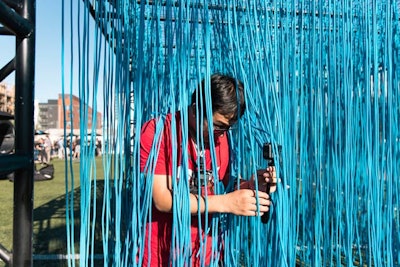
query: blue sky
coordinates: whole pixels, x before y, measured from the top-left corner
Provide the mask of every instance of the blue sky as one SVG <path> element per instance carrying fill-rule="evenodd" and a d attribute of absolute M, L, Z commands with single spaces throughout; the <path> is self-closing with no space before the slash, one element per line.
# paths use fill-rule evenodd
<path fill-rule="evenodd" d="M 47 102 L 48 99 L 57 99 L 62 87 L 61 82 L 61 21 L 62 0 L 36 0 L 36 50 L 35 73 L 35 99 L 41 102 Z M 0 66 L 2 67 L 10 61 L 15 55 L 15 36 L 0 36 Z M 8 84 L 15 84 L 13 74 L 2 81 Z M 69 19 L 69 11 L 65 12 L 66 19 Z M 69 9 L 69 1 L 66 1 L 66 9 Z M 64 23 L 69 26 L 69 22 Z"/>

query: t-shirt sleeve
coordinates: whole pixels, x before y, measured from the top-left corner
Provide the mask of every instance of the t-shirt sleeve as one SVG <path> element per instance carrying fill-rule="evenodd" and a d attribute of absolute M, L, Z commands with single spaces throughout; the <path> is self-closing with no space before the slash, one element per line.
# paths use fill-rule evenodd
<path fill-rule="evenodd" d="M 154 148 L 153 147 L 153 143 L 159 141 L 155 139 L 155 135 L 157 120 L 153 119 L 144 124 L 141 129 L 140 148 L 140 166 L 141 172 L 147 172 L 153 169 L 155 174 L 167 174 L 167 168 L 165 158 L 165 146 L 164 142 L 165 128 L 158 139 L 162 138 L 161 139 L 159 144 L 154 144 Z M 157 149 L 157 151 L 151 151 L 153 149 Z M 155 160 L 154 156 L 157 156 L 157 160 Z M 155 164 L 155 166 L 152 165 Z"/>

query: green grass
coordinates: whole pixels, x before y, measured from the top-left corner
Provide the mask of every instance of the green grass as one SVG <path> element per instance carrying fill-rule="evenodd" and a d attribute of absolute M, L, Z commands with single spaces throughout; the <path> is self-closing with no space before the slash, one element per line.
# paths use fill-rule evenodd
<path fill-rule="evenodd" d="M 67 254 L 66 240 L 67 236 L 65 226 L 66 187 L 65 176 L 65 160 L 53 159 L 52 163 L 55 169 L 54 177 L 52 180 L 40 181 L 35 181 L 34 186 L 33 236 L 33 255 L 42 255 Z M 12 251 L 13 229 L 13 192 L 14 184 L 8 180 L 0 180 L 0 244 L 9 251 Z M 74 175 L 74 189 L 75 195 L 74 214 L 79 217 L 79 162 L 75 160 L 72 164 L 72 171 Z M 97 177 L 104 177 L 102 167 L 101 156 L 96 159 Z M 43 266 L 47 265 L 35 260 L 34 262 L 35 266 Z M 76 234 L 79 230 L 78 219 L 75 222 Z M 54 261 L 48 266 L 64 266 L 61 264 L 55 264 Z M 69 181 L 68 186 L 71 192 L 71 181 Z M 6 266 L 5 263 L 0 261 L 0 266 Z M 79 240 L 75 240 L 76 247 L 77 249 Z M 71 170 L 69 170 L 69 179 L 71 180 Z M 40 169 L 40 164 L 36 166 Z"/>

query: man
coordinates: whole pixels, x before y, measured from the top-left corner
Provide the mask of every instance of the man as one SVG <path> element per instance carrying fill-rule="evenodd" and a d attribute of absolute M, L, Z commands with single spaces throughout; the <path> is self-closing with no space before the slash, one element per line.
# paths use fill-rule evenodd
<path fill-rule="evenodd" d="M 65 139 L 63 136 L 59 138 L 57 142 L 58 150 L 58 158 L 60 159 L 64 159 L 66 156 L 64 146 L 65 148 Z"/>
<path fill-rule="evenodd" d="M 44 140 L 44 146 L 46 157 L 46 162 L 44 163 L 50 163 L 51 159 L 51 153 L 53 145 L 52 146 L 52 141 L 50 139 L 49 135 L 46 135 L 46 138 Z"/>
<path fill-rule="evenodd" d="M 245 182 L 240 185 L 240 189 L 224 194 L 215 194 L 214 182 L 214 175 L 225 186 L 229 184 L 230 174 L 230 157 L 228 131 L 244 113 L 245 109 L 244 90 L 242 82 L 232 77 L 219 74 L 215 74 L 210 77 L 211 103 L 207 102 L 205 91 L 206 87 L 206 80 L 202 82 L 192 95 L 191 103 L 187 112 L 188 138 L 187 147 L 182 148 L 182 141 L 185 137 L 181 127 L 186 124 L 182 121 L 182 113 L 168 114 L 163 122 L 164 126 L 159 139 L 157 133 L 157 123 L 160 119 L 153 119 L 147 122 L 142 126 L 140 148 L 141 171 L 145 174 L 154 171 L 152 196 L 153 202 L 151 222 L 147 223 L 144 251 L 143 266 L 169 266 L 171 262 L 170 256 L 179 253 L 171 248 L 173 192 L 172 182 L 173 177 L 173 165 L 176 161 L 178 169 L 183 166 L 188 166 L 188 182 L 190 189 L 191 234 L 192 250 L 190 262 L 193 266 L 199 266 L 205 258 L 205 265 L 209 265 L 213 257 L 211 245 L 212 239 L 210 231 L 206 233 L 204 226 L 204 221 L 207 203 L 207 213 L 228 213 L 244 216 L 260 216 L 268 211 L 271 203 L 269 195 L 264 191 L 256 191 L 249 188 L 254 188 L 250 182 Z M 258 171 L 258 179 L 262 184 L 271 183 L 271 193 L 276 190 L 276 177 L 274 167 Z M 208 124 L 206 114 L 210 104 L 212 112 L 212 125 Z M 199 236 L 207 237 L 206 248 L 201 250 Z M 150 165 L 153 160 L 151 151 L 157 147 L 155 165 Z M 198 212 L 202 213 L 203 217 L 200 223 L 197 218 Z M 212 158 L 211 153 L 215 153 L 216 161 Z M 188 163 L 182 162 L 182 158 L 188 159 Z M 177 159 L 173 159 L 173 153 L 177 154 Z M 203 259 L 200 250 L 206 255 Z M 151 171 L 148 166 L 155 166 Z M 173 137 L 176 132 L 175 143 Z"/>

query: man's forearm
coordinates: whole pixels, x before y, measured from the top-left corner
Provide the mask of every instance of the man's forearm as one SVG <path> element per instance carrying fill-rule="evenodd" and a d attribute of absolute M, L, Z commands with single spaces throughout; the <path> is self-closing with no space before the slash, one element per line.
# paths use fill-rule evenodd
<path fill-rule="evenodd" d="M 218 213 L 227 212 L 227 211 L 225 207 L 224 202 L 225 195 L 210 195 L 206 197 L 205 196 L 201 196 L 194 194 L 190 193 L 190 210 L 192 214 L 197 214 L 200 210 L 200 213 L 205 213 L 206 209 L 206 202 L 207 204 L 207 212 L 210 213 Z"/>

